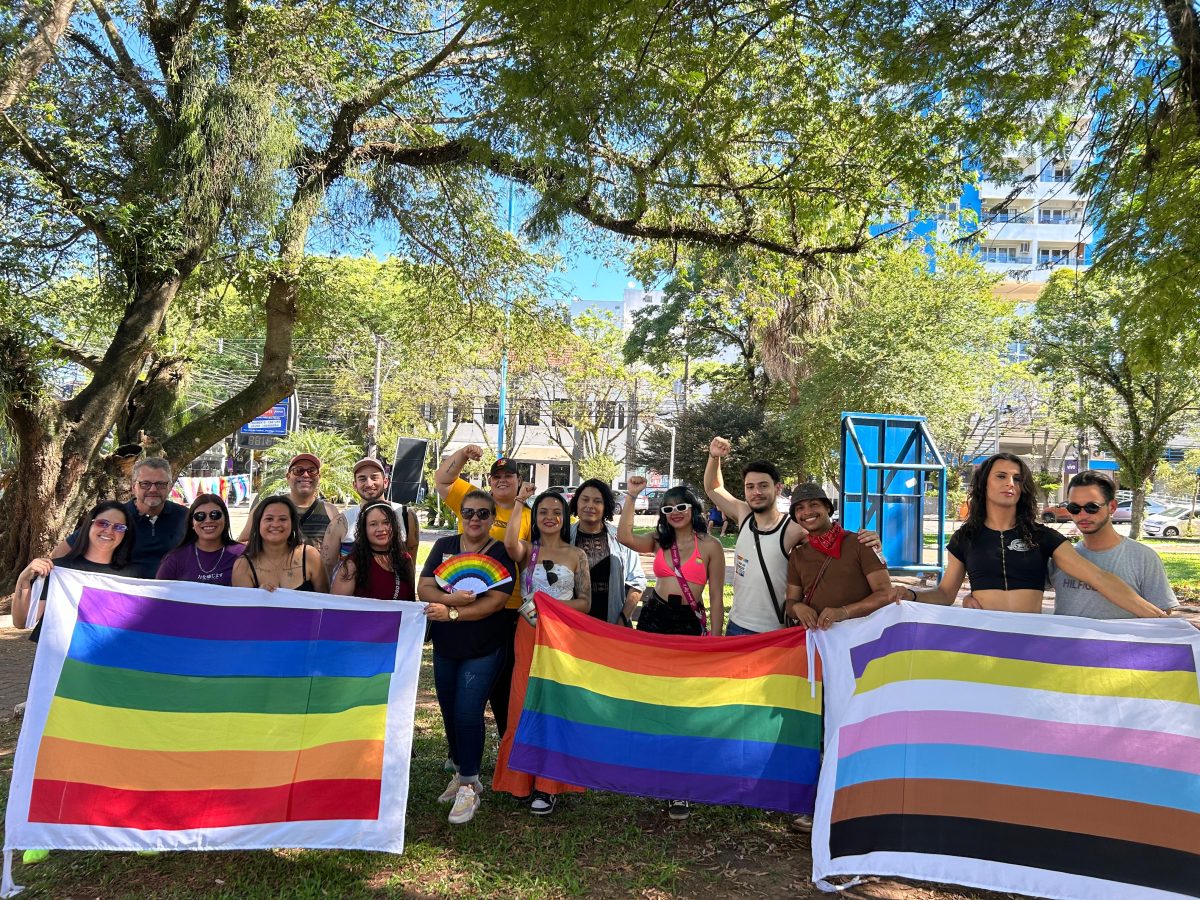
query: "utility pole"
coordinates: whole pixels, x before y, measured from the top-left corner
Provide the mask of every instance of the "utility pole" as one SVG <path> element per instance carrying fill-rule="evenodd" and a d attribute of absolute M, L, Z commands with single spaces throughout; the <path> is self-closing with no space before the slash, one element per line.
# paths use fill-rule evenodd
<path fill-rule="evenodd" d="M 380 413 L 381 391 L 381 354 L 383 341 L 381 336 L 375 334 L 375 356 L 371 408 L 367 424 L 367 445 L 366 449 L 368 457 L 376 457 L 378 449 L 377 441 L 378 437 L 378 425 Z"/>
<path fill-rule="evenodd" d="M 511 296 L 506 282 L 505 295 L 505 323 L 502 344 L 502 356 L 500 374 L 499 401 L 499 408 L 497 422 L 497 431 L 496 452 L 498 457 L 505 457 L 505 436 L 508 378 L 509 358 L 508 345 Z M 508 231 L 511 235 L 513 231 L 513 184 L 510 180 L 508 202 Z"/>

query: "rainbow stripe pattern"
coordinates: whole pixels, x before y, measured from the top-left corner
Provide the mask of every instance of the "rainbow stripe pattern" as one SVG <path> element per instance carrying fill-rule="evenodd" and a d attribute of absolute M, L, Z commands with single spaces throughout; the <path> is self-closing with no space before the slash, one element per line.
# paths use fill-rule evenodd
<path fill-rule="evenodd" d="M 818 638 L 827 674 L 828 725 L 830 733 L 814 840 L 815 875 L 872 873 L 925 878 L 1034 895 L 1060 897 L 1200 896 L 1200 633 L 1183 621 L 1103 622 L 901 604 L 845 629 L 841 624 Z"/>
<path fill-rule="evenodd" d="M 372 610 L 209 605 L 85 587 L 37 752 L 28 812 L 28 822 L 169 831 L 319 820 L 373 820 L 379 817 L 388 699 L 403 612 L 389 607 Z"/>
<path fill-rule="evenodd" d="M 438 584 L 444 588 L 455 588 L 462 584 L 476 585 L 470 588 L 480 592 L 499 586 L 511 580 L 511 575 L 502 563 L 492 557 L 482 553 L 461 553 L 442 562 L 434 571 L 434 577 Z M 482 583 L 482 588 L 474 583 Z"/>
<path fill-rule="evenodd" d="M 538 593 L 537 635 L 527 692 L 509 764 L 514 769 L 573 784 L 622 793 L 716 804 L 732 804 L 797 813 L 812 812 L 820 759 L 821 687 L 817 671 L 810 682 L 805 630 L 791 629 L 771 634 L 722 639 L 653 635 L 609 625 Z"/>

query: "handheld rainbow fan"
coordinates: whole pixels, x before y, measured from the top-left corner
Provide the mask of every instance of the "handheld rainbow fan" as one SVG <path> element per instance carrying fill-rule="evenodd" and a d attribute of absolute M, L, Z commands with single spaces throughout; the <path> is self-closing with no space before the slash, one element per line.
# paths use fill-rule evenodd
<path fill-rule="evenodd" d="M 464 590 L 480 594 L 512 581 L 511 576 L 506 568 L 493 557 L 481 553 L 462 553 L 442 562 L 434 571 L 435 580 L 440 586 L 449 590 Z"/>

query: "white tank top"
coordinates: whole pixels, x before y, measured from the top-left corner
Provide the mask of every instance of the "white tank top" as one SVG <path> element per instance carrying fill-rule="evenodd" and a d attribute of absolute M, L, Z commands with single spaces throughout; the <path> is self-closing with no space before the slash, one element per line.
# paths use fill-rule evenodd
<path fill-rule="evenodd" d="M 783 627 L 775 611 L 762 564 L 755 546 L 754 517 L 752 512 L 740 525 L 736 542 L 732 584 L 733 592 L 732 608 L 729 615 L 730 620 L 745 629 L 760 633 L 774 631 Z M 771 530 L 758 532 L 763 560 L 775 591 L 775 596 L 781 608 L 786 601 L 788 559 L 783 546 L 788 518 L 784 515 Z"/>

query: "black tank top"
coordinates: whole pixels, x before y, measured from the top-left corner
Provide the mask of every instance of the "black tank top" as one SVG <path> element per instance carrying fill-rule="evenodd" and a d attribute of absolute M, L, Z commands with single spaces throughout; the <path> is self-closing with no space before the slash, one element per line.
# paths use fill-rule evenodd
<path fill-rule="evenodd" d="M 301 584 L 291 590 L 302 591 L 315 592 L 315 584 L 307 577 L 306 566 L 306 558 L 307 554 L 304 551 L 306 545 L 301 544 L 300 548 L 302 552 L 302 575 L 304 579 Z M 255 588 L 261 587 L 252 558 L 245 557 L 250 568 Z"/>

